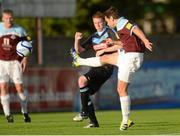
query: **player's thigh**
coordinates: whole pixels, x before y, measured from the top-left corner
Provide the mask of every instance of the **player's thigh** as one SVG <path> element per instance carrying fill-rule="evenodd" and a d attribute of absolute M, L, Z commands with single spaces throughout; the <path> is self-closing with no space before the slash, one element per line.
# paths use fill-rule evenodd
<path fill-rule="evenodd" d="M 9 66 L 8 68 L 9 62 L 7 61 L 0 60 L 0 83 L 5 83 L 9 82 Z"/>
<path fill-rule="evenodd" d="M 109 66 L 102 66 L 104 67 L 93 68 L 87 73 L 85 75 L 88 80 L 88 86 L 90 89 L 90 94 L 93 94 L 97 92 L 100 88 L 111 76 L 113 72 L 113 67 Z"/>
<path fill-rule="evenodd" d="M 13 61 L 13 63 L 11 65 L 10 77 L 12 81 L 16 84 L 22 84 L 23 82 L 23 73 L 21 65 L 19 61 Z"/>
<path fill-rule="evenodd" d="M 78 84 L 80 88 L 84 88 L 83 87 L 87 86 L 88 81 L 86 77 L 83 75 L 81 75 L 78 80 Z"/>
<path fill-rule="evenodd" d="M 134 74 L 141 66 L 143 61 L 143 57 L 139 57 L 139 56 L 135 54 L 136 55 L 132 55 L 127 53 L 128 54 L 125 54 L 121 55 L 121 58 L 119 62 L 118 63 L 118 79 L 122 81 L 129 82 L 131 82 L 132 79 Z"/>
<path fill-rule="evenodd" d="M 104 55 L 100 57 L 100 61 L 105 64 L 117 65 L 118 53 L 117 52 L 115 53 Z"/>
<path fill-rule="evenodd" d="M 87 78 L 88 82 L 88 84 L 92 84 L 90 83 L 94 84 L 98 82 L 103 82 L 105 81 L 112 75 L 113 71 L 113 66 L 103 65 L 105 66 L 98 67 L 94 68 L 96 67 L 91 68 L 86 74 L 83 75 Z"/>

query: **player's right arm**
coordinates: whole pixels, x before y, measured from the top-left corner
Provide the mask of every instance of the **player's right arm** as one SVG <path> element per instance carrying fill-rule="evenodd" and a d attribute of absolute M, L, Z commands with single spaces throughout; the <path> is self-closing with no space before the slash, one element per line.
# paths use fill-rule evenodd
<path fill-rule="evenodd" d="M 81 32 L 76 32 L 75 35 L 74 48 L 78 54 L 84 51 L 85 49 L 81 47 L 80 40 L 81 40 L 83 36 Z"/>

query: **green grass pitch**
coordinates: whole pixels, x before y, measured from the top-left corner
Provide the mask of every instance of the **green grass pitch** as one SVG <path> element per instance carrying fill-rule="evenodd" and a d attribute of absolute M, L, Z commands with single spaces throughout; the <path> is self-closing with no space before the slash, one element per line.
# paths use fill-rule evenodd
<path fill-rule="evenodd" d="M 180 135 L 180 109 L 165 109 L 163 110 L 133 110 L 131 113 L 131 119 L 135 122 L 134 126 L 126 131 L 120 132 L 119 127 L 121 119 L 121 111 L 97 111 L 97 117 L 99 121 L 100 127 L 98 128 L 94 128 L 86 129 L 82 127 L 88 124 L 88 120 L 84 120 L 83 122 L 72 122 L 72 117 L 77 114 L 74 112 L 67 112 L 45 113 L 31 113 L 32 123 L 23 123 L 22 115 L 18 114 L 14 114 L 14 123 L 7 123 L 5 119 L 3 114 L 0 114 L 0 135 Z"/>

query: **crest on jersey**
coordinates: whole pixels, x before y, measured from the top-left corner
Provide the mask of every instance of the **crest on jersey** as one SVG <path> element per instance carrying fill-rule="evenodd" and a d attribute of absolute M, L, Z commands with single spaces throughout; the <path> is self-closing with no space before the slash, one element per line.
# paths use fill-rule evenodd
<path fill-rule="evenodd" d="M 16 39 L 16 36 L 15 35 L 11 35 L 11 39 Z"/>

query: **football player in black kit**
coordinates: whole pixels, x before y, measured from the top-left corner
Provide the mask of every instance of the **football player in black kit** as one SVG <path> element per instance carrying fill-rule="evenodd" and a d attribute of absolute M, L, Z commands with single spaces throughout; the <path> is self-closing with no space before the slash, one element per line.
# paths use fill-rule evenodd
<path fill-rule="evenodd" d="M 75 121 L 83 121 L 83 120 L 88 118 L 89 116 L 90 122 L 87 126 L 83 128 L 99 127 L 99 124 L 96 117 L 94 108 L 93 103 L 90 98 L 90 96 L 96 93 L 100 88 L 111 76 L 113 72 L 113 66 L 108 64 L 100 67 L 95 68 L 91 68 L 88 72 L 83 75 L 80 76 L 78 80 L 79 89 L 80 93 L 82 107 L 81 112 L 72 119 Z M 110 28 L 105 25 L 104 14 L 98 11 L 92 17 L 92 19 L 95 29 L 98 30 L 87 39 L 83 42 L 81 44 L 80 40 L 82 39 L 83 35 L 81 32 L 76 32 L 75 35 L 74 49 L 71 49 L 71 55 L 78 53 L 79 54 L 84 51 L 93 49 L 94 54 L 98 56 L 98 52 L 102 49 L 106 48 L 110 45 L 106 44 L 105 39 L 109 38 L 113 39 L 117 39 L 115 32 Z"/>

